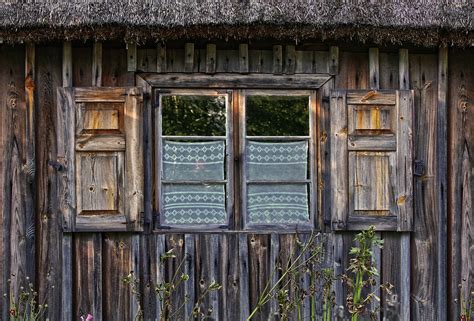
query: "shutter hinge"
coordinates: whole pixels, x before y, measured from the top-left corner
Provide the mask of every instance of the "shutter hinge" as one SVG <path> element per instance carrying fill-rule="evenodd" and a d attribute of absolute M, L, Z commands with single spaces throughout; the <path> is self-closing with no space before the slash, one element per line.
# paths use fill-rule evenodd
<path fill-rule="evenodd" d="M 420 177 L 425 175 L 425 165 L 423 160 L 416 160 L 415 158 L 414 163 L 414 176 L 416 176 Z"/>

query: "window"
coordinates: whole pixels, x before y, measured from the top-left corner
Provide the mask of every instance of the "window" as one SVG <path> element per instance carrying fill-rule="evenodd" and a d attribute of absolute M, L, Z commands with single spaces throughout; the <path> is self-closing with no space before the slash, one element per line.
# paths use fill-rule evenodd
<path fill-rule="evenodd" d="M 314 165 L 315 105 L 316 91 L 246 90 L 236 91 L 192 90 L 157 91 L 158 112 L 156 122 L 156 159 L 157 179 L 156 199 L 158 203 L 160 227 L 174 228 L 209 229 L 229 226 L 234 213 L 234 195 L 241 201 L 240 205 L 244 228 L 286 227 L 301 228 L 311 228 L 315 210 Z M 240 188 L 233 187 L 236 172 L 240 172 Z M 232 102 L 233 93 L 238 95 L 240 104 L 234 106 Z M 241 155 L 237 159 L 232 155 Z M 234 145 L 233 138 L 238 140 Z"/>
<path fill-rule="evenodd" d="M 157 193 L 161 226 L 190 226 L 214 228 L 228 225 L 232 207 L 231 179 L 233 175 L 231 139 L 232 129 L 230 107 L 232 97 L 229 93 L 206 90 L 192 91 L 175 90 L 159 95 L 159 109 L 157 151 L 158 184 Z"/>

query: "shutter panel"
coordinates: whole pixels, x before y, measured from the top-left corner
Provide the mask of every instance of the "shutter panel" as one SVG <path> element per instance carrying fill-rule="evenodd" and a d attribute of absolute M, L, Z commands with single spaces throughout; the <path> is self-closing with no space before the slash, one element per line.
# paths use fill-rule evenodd
<path fill-rule="evenodd" d="M 142 94 L 140 88 L 105 88 L 92 87 L 88 88 L 58 88 L 58 135 L 59 207 L 64 219 L 64 230 L 69 231 L 138 231 L 142 229 L 143 188 L 142 117 Z"/>
<path fill-rule="evenodd" d="M 412 195 L 413 191 L 412 176 L 412 129 L 413 91 L 356 91 L 334 90 L 331 95 L 330 115 L 331 119 L 331 188 L 332 192 L 331 205 L 332 225 L 334 230 L 361 230 L 373 225 L 379 230 L 394 231 L 411 231 L 413 223 Z"/>

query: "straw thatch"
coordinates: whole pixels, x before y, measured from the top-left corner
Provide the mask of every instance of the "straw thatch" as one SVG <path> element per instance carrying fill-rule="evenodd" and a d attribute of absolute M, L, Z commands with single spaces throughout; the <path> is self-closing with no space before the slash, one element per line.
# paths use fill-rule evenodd
<path fill-rule="evenodd" d="M 142 42 L 152 39 L 157 41 L 173 39 L 259 39 L 263 38 L 301 40 L 308 39 L 348 39 L 378 43 L 410 43 L 423 46 L 450 45 L 466 47 L 474 46 L 474 0 L 271 0 L 103 0 L 71 1 L 45 0 L 34 3 L 11 3 L 7 0 L 0 4 L 0 39 L 6 42 L 88 39 L 127 39 Z"/>

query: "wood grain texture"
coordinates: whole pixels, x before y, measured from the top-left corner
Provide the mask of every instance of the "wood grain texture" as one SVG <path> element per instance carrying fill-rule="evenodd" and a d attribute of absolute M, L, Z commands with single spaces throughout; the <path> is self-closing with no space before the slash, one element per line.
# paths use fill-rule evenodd
<path fill-rule="evenodd" d="M 24 76 L 25 72 L 25 51 L 23 46 L 13 47 L 2 46 L 0 50 L 0 68 L 7 72 L 0 73 L 0 85 L 3 93 L 0 97 L 0 107 L 2 137 L 1 141 L 2 161 L 1 181 L 2 185 L 1 202 L 2 213 L 0 221 L 2 236 L 0 250 L 2 252 L 0 269 L 2 280 L 0 284 L 2 293 L 8 293 L 7 297 L 2 297 L 1 319 L 8 320 L 9 294 L 17 295 L 19 287 L 26 285 L 26 254 L 25 241 L 26 235 L 25 224 L 25 200 L 23 196 L 25 192 L 25 187 L 21 180 L 26 180 L 22 167 L 26 159 L 25 132 L 25 121 L 26 117 Z"/>
<path fill-rule="evenodd" d="M 248 44 L 240 44 L 239 47 L 239 65 L 240 73 L 248 73 L 249 71 L 249 55 Z"/>
<path fill-rule="evenodd" d="M 127 48 L 127 71 L 132 72 L 137 70 L 137 44 L 135 43 L 127 43 L 126 50 Z"/>
<path fill-rule="evenodd" d="M 411 270 L 412 276 L 412 289 L 411 318 L 415 320 L 437 319 L 437 310 L 436 306 L 438 285 L 437 276 L 438 256 L 437 252 L 438 212 L 436 178 L 436 133 L 437 79 L 437 57 L 433 55 L 419 55 L 411 54 L 409 63 L 410 67 L 410 87 L 415 90 L 414 141 L 414 158 L 424 162 L 425 172 L 422 177 L 415 177 L 414 186 L 414 216 L 416 220 L 412 242 L 412 253 L 417 253 L 412 258 Z"/>
<path fill-rule="evenodd" d="M 273 48 L 273 74 L 281 74 L 283 71 L 283 47 L 280 45 L 274 45 Z"/>
<path fill-rule="evenodd" d="M 47 317 L 53 320 L 60 319 L 61 305 L 61 279 L 62 227 L 62 220 L 58 208 L 56 172 L 52 165 L 57 159 L 57 138 L 58 134 L 56 123 L 57 94 L 56 87 L 61 86 L 63 79 L 61 66 L 56 62 L 61 60 L 62 52 L 62 47 L 37 47 L 37 68 L 37 100 L 39 109 L 35 116 L 40 125 L 36 128 L 36 182 L 37 236 L 37 246 L 38 269 L 37 273 L 39 302 L 47 302 L 50 307 L 47 312 Z M 71 73 L 70 64 L 66 75 Z"/>
<path fill-rule="evenodd" d="M 466 52 L 453 49 L 450 53 L 448 76 L 449 81 L 448 122 L 448 232 L 450 236 L 448 244 L 448 273 L 449 277 L 448 319 L 456 319 L 460 314 L 460 305 L 454 300 L 466 300 L 474 290 L 474 230 L 473 226 L 474 218 L 474 126 L 474 103 L 473 99 L 474 87 L 474 66 L 469 64 L 471 51 Z"/>
<path fill-rule="evenodd" d="M 206 73 L 215 73 L 216 69 L 216 60 L 217 62 L 216 53 L 216 45 L 214 44 L 207 44 L 206 47 Z"/>
<path fill-rule="evenodd" d="M 92 56 L 92 86 L 96 86 L 98 87 L 102 86 L 102 79 L 103 51 L 102 47 L 103 49 L 102 43 L 98 42 L 93 43 Z"/>

